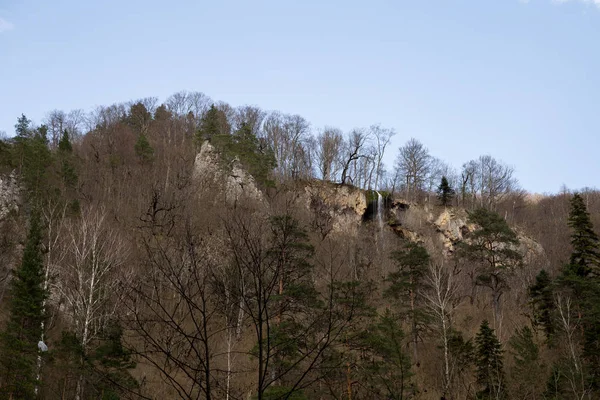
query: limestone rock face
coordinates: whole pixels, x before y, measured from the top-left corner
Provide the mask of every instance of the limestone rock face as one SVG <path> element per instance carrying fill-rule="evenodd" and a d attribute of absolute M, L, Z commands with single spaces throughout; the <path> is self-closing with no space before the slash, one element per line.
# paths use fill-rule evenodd
<path fill-rule="evenodd" d="M 447 256 L 455 250 L 455 245 L 466 238 L 464 237 L 478 228 L 475 224 L 468 223 L 468 216 L 466 210 L 445 209 L 434 222 L 435 227 L 440 234 L 440 238 L 444 246 L 444 250 Z M 515 249 L 525 257 L 525 261 L 531 260 L 536 257 L 544 254 L 544 250 L 542 246 L 534 240 L 530 238 L 523 233 L 516 230 L 517 236 L 520 243 Z"/>
<path fill-rule="evenodd" d="M 465 235 L 477 228 L 474 224 L 467 224 L 468 216 L 465 210 L 455 210 L 445 209 L 433 223 L 440 235 L 444 248 L 447 253 L 453 253 L 455 244 L 463 240 Z"/>
<path fill-rule="evenodd" d="M 7 176 L 0 176 L 0 220 L 4 219 L 11 211 L 18 211 L 20 196 L 20 187 L 14 172 Z"/>
<path fill-rule="evenodd" d="M 241 164 L 238 160 L 234 160 L 227 165 L 222 161 L 220 156 L 216 149 L 206 140 L 202 145 L 200 151 L 196 156 L 194 166 L 194 176 L 198 181 L 209 184 L 213 183 L 217 187 L 221 186 L 225 192 L 226 201 L 231 204 L 236 202 L 242 197 L 250 198 L 255 200 L 262 201 L 263 197 L 262 193 L 258 188 L 254 179 L 251 175 L 244 170 Z"/>
<path fill-rule="evenodd" d="M 328 182 L 314 181 L 307 185 L 303 195 L 307 208 L 311 209 L 315 214 L 315 220 L 322 225 L 323 231 L 340 233 L 355 234 L 358 230 L 362 222 L 363 216 L 367 208 L 367 200 L 364 192 L 359 189 L 349 186 L 333 184 Z"/>

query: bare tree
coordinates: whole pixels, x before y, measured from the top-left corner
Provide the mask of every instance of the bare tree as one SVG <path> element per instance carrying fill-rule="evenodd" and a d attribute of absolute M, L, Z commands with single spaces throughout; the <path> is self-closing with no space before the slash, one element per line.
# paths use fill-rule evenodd
<path fill-rule="evenodd" d="M 403 146 L 399 149 L 399 153 L 396 160 L 396 165 L 397 175 L 402 181 L 407 196 L 411 199 L 416 199 L 417 194 L 423 190 L 430 170 L 431 157 L 427 148 L 416 139 L 412 138 Z"/>
<path fill-rule="evenodd" d="M 375 178 L 374 187 L 376 190 L 380 189 L 380 186 L 384 172 L 383 160 L 385 153 L 387 147 L 392 137 L 397 133 L 392 129 L 383 128 L 379 125 L 373 125 L 370 127 L 371 135 L 374 139 L 376 152 L 375 161 L 375 170 L 376 174 Z"/>
<path fill-rule="evenodd" d="M 346 184 L 349 178 L 353 183 L 355 177 L 356 179 L 357 171 L 356 164 L 361 158 L 365 157 L 364 149 L 369 139 L 368 133 L 361 129 L 355 129 L 350 132 L 348 139 L 345 141 L 343 150 L 340 155 L 341 173 L 341 183 Z"/>
<path fill-rule="evenodd" d="M 83 210 L 80 218 L 66 224 L 66 235 L 65 256 L 58 274 L 56 289 L 65 303 L 70 317 L 84 357 L 91 343 L 114 314 L 118 303 L 111 295 L 119 292 L 122 282 L 127 279 L 128 271 L 121 268 L 125 263 L 127 252 L 125 244 L 119 234 L 109 226 L 105 210 L 90 207 Z M 83 390 L 83 374 L 80 374 L 76 391 L 76 398 L 80 400 Z"/>
<path fill-rule="evenodd" d="M 326 181 L 336 180 L 338 172 L 338 163 L 336 163 L 343 144 L 343 133 L 338 128 L 326 127 L 322 132 L 317 135 L 315 145 L 314 153 L 318 170 L 322 179 Z"/>
<path fill-rule="evenodd" d="M 453 381 L 455 371 L 451 362 L 450 347 L 452 316 L 459 303 L 458 291 L 459 287 L 458 283 L 455 279 L 456 275 L 455 271 L 451 271 L 442 263 L 430 263 L 425 278 L 427 290 L 422 293 L 428 308 L 435 320 L 435 325 L 439 333 L 442 344 L 443 358 L 443 379 L 442 392 L 444 396 L 449 392 Z"/>

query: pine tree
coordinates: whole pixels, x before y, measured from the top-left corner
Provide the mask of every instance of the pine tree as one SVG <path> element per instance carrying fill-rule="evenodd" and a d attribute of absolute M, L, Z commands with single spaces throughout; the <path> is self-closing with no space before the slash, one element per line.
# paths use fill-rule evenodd
<path fill-rule="evenodd" d="M 222 111 L 216 108 L 213 104 L 201 119 L 199 128 L 196 135 L 196 141 L 199 145 L 205 140 L 211 140 L 217 136 L 227 134 L 230 132 L 222 132 L 222 125 L 221 121 L 226 119 Z"/>
<path fill-rule="evenodd" d="M 413 355 L 415 363 L 419 361 L 417 345 L 420 332 L 427 321 L 427 315 L 420 301 L 419 292 L 425 287 L 424 278 L 430 258 L 426 249 L 421 245 L 410 242 L 406 244 L 404 248 L 398 251 L 392 252 L 392 258 L 396 263 L 397 267 L 396 271 L 392 272 L 387 279 L 391 284 L 384 294 L 399 300 L 404 307 L 401 311 L 409 319 L 411 326 L 411 340 L 413 344 Z"/>
<path fill-rule="evenodd" d="M 77 173 L 73 164 L 72 146 L 69 135 L 67 130 L 64 130 L 63 134 L 58 144 L 58 151 L 59 159 L 61 163 L 61 173 L 62 179 L 66 187 L 71 188 L 75 187 L 77 183 L 78 179 Z"/>
<path fill-rule="evenodd" d="M 503 369 L 503 351 L 500 343 L 497 338 L 493 329 L 489 327 L 488 321 L 483 321 L 477 334 L 475 339 L 476 349 L 476 372 L 477 382 L 481 389 L 477 394 L 477 399 L 499 399 L 506 398 L 505 379 Z"/>
<path fill-rule="evenodd" d="M 146 163 L 152 161 L 154 154 L 154 150 L 150 144 L 147 138 L 144 134 L 140 134 L 134 147 L 136 154 L 139 158 L 142 163 Z"/>
<path fill-rule="evenodd" d="M 495 321 L 497 327 L 501 311 L 500 299 L 503 293 L 509 289 L 508 278 L 514 271 L 514 269 L 521 266 L 523 257 L 515 248 L 519 245 L 519 240 L 515 232 L 510 228 L 505 219 L 495 212 L 481 208 L 469 213 L 469 222 L 479 227 L 467 236 L 468 240 L 458 244 L 458 255 L 475 262 L 475 284 L 489 288 L 492 292 L 492 301 Z"/>
<path fill-rule="evenodd" d="M 404 333 L 401 328 L 400 319 L 388 310 L 379 317 L 377 323 L 366 332 L 364 339 L 364 346 L 373 358 L 365 363 L 364 371 L 366 375 L 363 379 L 367 382 L 374 398 L 381 398 L 397 400 L 411 398 L 415 390 L 414 386 L 411 382 L 412 373 L 410 357 L 404 351 Z"/>
<path fill-rule="evenodd" d="M 447 178 L 443 176 L 437 190 L 437 196 L 443 206 L 447 206 L 451 203 L 455 193 L 454 189 L 449 185 Z"/>
<path fill-rule="evenodd" d="M 20 268 L 15 271 L 11 286 L 10 314 L 9 321 L 6 328 L 0 337 L 0 363 L 2 384 L 0 386 L 0 394 L 4 397 L 18 399 L 35 399 L 35 389 L 38 384 L 36 376 L 36 362 L 38 354 L 38 349 L 37 345 L 42 333 L 42 323 L 45 318 L 43 310 L 43 303 L 47 296 L 46 292 L 43 287 L 44 277 L 44 271 L 42 249 L 42 228 L 39 214 L 35 211 L 31 217 L 29 231 Z"/>
<path fill-rule="evenodd" d="M 577 275 L 583 277 L 593 274 L 597 276 L 600 275 L 600 255 L 599 248 L 600 242 L 598 236 L 594 231 L 588 212 L 583 199 L 580 195 L 576 193 L 571 200 L 571 208 L 568 221 L 568 225 L 573 231 L 571 238 L 571 242 L 573 250 L 570 260 L 570 269 Z"/>
<path fill-rule="evenodd" d="M 543 328 L 547 338 L 549 340 L 553 337 L 554 331 L 554 324 L 552 316 L 553 310 L 555 309 L 553 297 L 553 292 L 552 281 L 548 273 L 543 268 L 536 277 L 536 281 L 528 290 L 530 299 L 530 303 L 533 313 L 533 322 L 534 326 L 540 326 Z"/>
<path fill-rule="evenodd" d="M 518 329 L 509 341 L 509 344 L 514 361 L 511 371 L 511 377 L 513 382 L 516 387 L 516 392 L 523 398 L 539 398 L 544 389 L 545 366 L 540 360 L 540 354 L 539 347 L 535 341 L 533 333 L 529 327 L 525 327 Z"/>

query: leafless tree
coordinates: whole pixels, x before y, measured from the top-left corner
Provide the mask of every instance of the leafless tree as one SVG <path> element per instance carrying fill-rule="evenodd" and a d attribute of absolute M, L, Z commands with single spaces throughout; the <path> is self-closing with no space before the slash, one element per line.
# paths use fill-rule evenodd
<path fill-rule="evenodd" d="M 359 129 L 353 129 L 344 144 L 343 149 L 340 155 L 341 175 L 341 183 L 346 184 L 348 180 L 353 182 L 357 175 L 357 170 L 356 166 L 358 161 L 362 158 L 366 157 L 365 148 L 369 139 L 369 135 L 365 130 Z"/>
<path fill-rule="evenodd" d="M 394 129 L 383 128 L 379 125 L 372 125 L 370 128 L 371 132 L 371 136 L 374 140 L 376 152 L 375 163 L 375 173 L 376 171 L 374 186 L 375 190 L 381 189 L 380 186 L 384 172 L 383 160 L 385 153 L 386 149 L 392 138 L 396 133 Z"/>
<path fill-rule="evenodd" d="M 336 161 L 342 148 L 343 142 L 343 133 L 338 128 L 327 127 L 316 136 L 314 152 L 315 161 L 321 178 L 326 181 L 336 180 L 338 172 L 338 164 Z"/>
<path fill-rule="evenodd" d="M 55 288 L 66 305 L 67 313 L 70 317 L 84 356 L 90 344 L 115 312 L 118 304 L 112 294 L 119 292 L 123 282 L 128 279 L 128 269 L 120 268 L 124 265 L 127 255 L 127 249 L 123 240 L 117 232 L 109 226 L 106 212 L 101 209 L 89 207 L 82 210 L 81 217 L 73 221 L 69 221 L 66 226 L 66 254 L 59 270 Z M 83 390 L 83 373 L 77 383 L 76 398 L 80 400 Z"/>
<path fill-rule="evenodd" d="M 407 195 L 410 199 L 416 199 L 417 194 L 423 190 L 430 170 L 431 162 L 431 157 L 427 148 L 422 143 L 412 137 L 406 144 L 399 149 L 399 153 L 397 157 L 395 167 L 397 171 L 397 175 L 401 180 Z"/>
<path fill-rule="evenodd" d="M 459 287 L 456 277 L 456 273 L 442 263 L 432 263 L 429 264 L 428 270 L 425 276 L 425 281 L 427 289 L 421 293 L 426 302 L 428 308 L 434 318 L 436 329 L 439 333 L 442 344 L 443 358 L 443 379 L 442 392 L 445 396 L 449 391 L 452 384 L 454 372 L 454 367 L 451 362 L 450 351 L 450 341 L 452 321 L 452 316 L 459 303 L 458 291 Z"/>

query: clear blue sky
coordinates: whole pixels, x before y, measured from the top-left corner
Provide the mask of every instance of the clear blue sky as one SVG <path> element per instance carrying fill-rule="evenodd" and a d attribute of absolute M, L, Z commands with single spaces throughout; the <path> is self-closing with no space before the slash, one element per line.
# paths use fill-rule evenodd
<path fill-rule="evenodd" d="M 0 129 L 12 134 L 17 117 L 23 112 L 38 123 L 50 109 L 84 109 L 149 96 L 164 98 L 179 90 L 201 91 L 214 98 L 236 105 L 250 104 L 302 115 L 317 128 L 328 124 L 345 130 L 377 123 L 397 130 L 388 160 L 392 160 L 397 147 L 413 136 L 423 142 L 433 154 L 458 167 L 465 161 L 488 153 L 514 166 L 522 186 L 532 192 L 557 192 L 563 183 L 572 188 L 600 185 L 600 0 L 420 0 L 356 1 L 298 0 L 240 1 L 66 0 L 62 1 L 0 0 Z"/>

